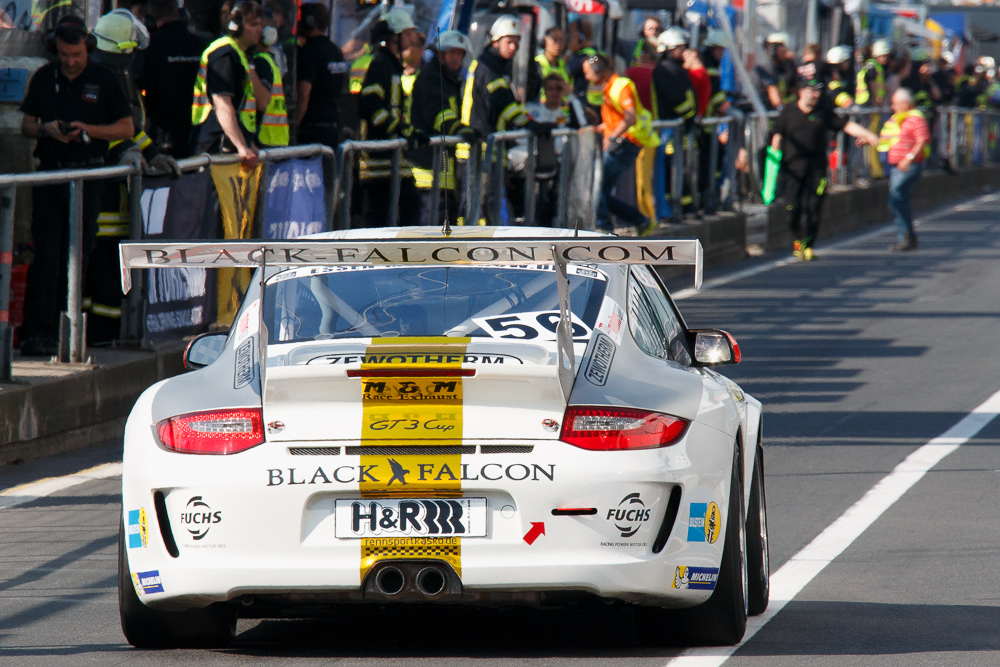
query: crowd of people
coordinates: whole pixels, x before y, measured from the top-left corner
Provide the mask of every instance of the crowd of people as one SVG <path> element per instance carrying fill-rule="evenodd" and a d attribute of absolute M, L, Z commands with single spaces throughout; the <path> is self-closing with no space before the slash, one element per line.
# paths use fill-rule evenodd
<path fill-rule="evenodd" d="M 45 40 L 56 60 L 33 74 L 22 105 L 22 134 L 38 140 L 35 154 L 41 170 L 94 167 L 134 159 L 158 172 L 180 176 L 177 159 L 203 153 L 233 153 L 250 169 L 257 165 L 261 148 L 312 143 L 336 146 L 345 139 L 403 139 L 407 147 L 400 168 L 398 224 L 463 224 L 462 164 L 496 131 L 528 130 L 538 138 L 537 183 L 526 183 L 512 156 L 503 188 L 483 183 L 485 222 L 518 224 L 527 188 L 537 192 L 536 224 L 552 224 L 556 209 L 560 143 L 551 137 L 553 129 L 594 127 L 600 132 L 603 173 L 596 224 L 600 230 L 647 234 L 679 217 L 696 202 L 692 186 L 711 188 L 721 175 L 709 173 L 711 151 L 723 156 L 730 141 L 727 123 L 697 124 L 698 119 L 726 116 L 732 107 L 750 108 L 737 86 L 721 75 L 729 42 L 722 30 L 695 33 L 648 18 L 623 67 L 594 44 L 593 26 L 583 18 L 545 31 L 523 86 L 511 82 L 512 67 L 524 34 L 519 17 L 496 18 L 479 54 L 464 33 L 452 29 L 427 38 L 404 8 L 389 7 L 371 27 L 368 44 L 350 44 L 349 57 L 329 38 L 330 12 L 323 4 L 302 4 L 293 30 L 287 0 L 224 0 L 216 36 L 190 24 L 175 0 L 145 0 L 141 12 L 117 8 L 100 19 L 93 30 L 73 14 L 60 18 Z M 1000 82 L 974 67 L 958 78 L 949 62 L 932 63 L 925 48 L 895 57 L 889 43 L 879 40 L 858 60 L 850 47 L 837 46 L 824 55 L 810 45 L 798 59 L 783 32 L 766 38 L 767 60 L 754 68 L 751 77 L 767 109 L 782 111 L 774 126 L 771 150 L 780 153 L 783 190 L 795 236 L 795 255 L 811 260 L 827 178 L 828 131 L 842 131 L 887 154 L 901 234 L 897 250 L 917 247 L 907 200 L 925 160 L 929 144 L 914 119 L 933 125 L 935 107 L 946 104 L 981 106 L 1000 103 Z M 34 188 L 34 261 L 29 271 L 21 349 L 23 354 L 52 354 L 64 299 L 69 189 L 65 184 Z M 83 194 L 85 254 L 93 270 L 88 272 L 92 344 L 115 338 L 121 313 L 114 258 L 118 241 L 129 234 L 128 199 L 124 182 L 88 183 Z M 360 154 L 353 224 L 376 227 L 390 224 L 391 153 Z M 838 108 L 883 106 L 890 98 L 897 113 L 881 128 L 883 118 L 865 128 L 836 114 Z M 671 172 L 676 148 L 700 153 L 697 178 Z M 438 169 L 428 140 L 435 135 L 459 136 L 464 142 L 443 152 Z M 634 193 L 620 176 L 625 172 L 634 173 Z M 654 120 L 673 121 L 668 129 L 654 129 Z M 747 169 L 745 150 L 736 163 Z"/>

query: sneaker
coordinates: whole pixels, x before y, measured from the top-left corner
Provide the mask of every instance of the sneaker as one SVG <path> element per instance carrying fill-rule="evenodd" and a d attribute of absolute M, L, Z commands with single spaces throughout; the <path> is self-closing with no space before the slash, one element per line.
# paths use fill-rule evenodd
<path fill-rule="evenodd" d="M 648 219 L 645 223 L 641 223 L 637 226 L 638 232 L 638 236 L 647 236 L 657 231 L 659 224 L 657 220 L 653 219 Z"/>
<path fill-rule="evenodd" d="M 793 256 L 799 259 L 803 259 L 803 246 L 801 240 L 795 240 L 793 243 Z"/>
<path fill-rule="evenodd" d="M 802 254 L 801 259 L 804 261 L 812 261 L 818 258 L 814 251 L 812 247 L 807 247 L 802 250 Z"/>
<path fill-rule="evenodd" d="M 894 252 L 899 252 L 912 251 L 917 249 L 917 236 L 910 234 L 905 237 L 901 242 L 889 247 Z"/>

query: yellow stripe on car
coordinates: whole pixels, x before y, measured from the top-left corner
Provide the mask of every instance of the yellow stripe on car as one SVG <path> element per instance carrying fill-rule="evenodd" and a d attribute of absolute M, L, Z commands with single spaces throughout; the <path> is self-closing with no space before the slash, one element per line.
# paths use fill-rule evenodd
<path fill-rule="evenodd" d="M 396 337 L 372 340 L 361 368 L 373 374 L 362 376 L 362 426 L 361 445 L 372 451 L 361 456 L 361 470 L 365 471 L 360 486 L 362 498 L 406 497 L 461 497 L 462 457 L 454 448 L 462 444 L 463 422 L 463 378 L 445 373 L 461 368 L 470 338 L 414 338 Z M 430 558 L 446 561 L 461 576 L 461 538 L 386 537 L 361 539 L 361 580 L 374 564 L 385 559 Z M 410 447 L 441 448 L 441 454 L 396 454 Z M 407 371 L 441 369 L 442 376 L 406 377 Z M 399 377 L 392 376 L 393 371 L 401 373 Z"/>

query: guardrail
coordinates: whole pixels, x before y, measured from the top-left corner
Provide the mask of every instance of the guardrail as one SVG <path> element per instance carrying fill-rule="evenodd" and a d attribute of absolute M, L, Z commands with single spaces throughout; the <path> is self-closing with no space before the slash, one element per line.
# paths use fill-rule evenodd
<path fill-rule="evenodd" d="M 0 309 L 0 381 L 12 380 L 12 347 L 13 331 L 8 314 L 10 290 L 16 187 L 24 186 L 70 184 L 67 290 L 67 306 L 62 315 L 58 358 L 59 362 L 83 362 L 85 357 L 85 322 L 82 311 L 83 185 L 85 181 L 125 178 L 129 180 L 129 208 L 132 238 L 141 238 L 143 221 L 141 208 L 142 180 L 143 174 L 137 158 L 133 164 L 96 168 L 47 171 L 19 174 L 0 174 Z M 126 340 L 140 338 L 143 324 L 141 309 L 142 289 L 131 291 L 124 305 L 122 317 L 122 337 Z M 333 157 L 333 149 L 319 144 L 260 150 L 259 161 L 265 164 L 285 159 L 321 155 Z M 212 164 L 236 164 L 240 159 L 235 155 L 203 155 L 178 161 L 182 172 L 196 171 Z M 141 287 L 142 274 L 138 272 L 133 276 L 133 284 Z M 328 218 L 333 208 L 331 198 L 333 192 L 327 192 Z M 264 202 L 268 188 L 260 187 Z M 261 183 L 267 182 L 262 174 Z"/>

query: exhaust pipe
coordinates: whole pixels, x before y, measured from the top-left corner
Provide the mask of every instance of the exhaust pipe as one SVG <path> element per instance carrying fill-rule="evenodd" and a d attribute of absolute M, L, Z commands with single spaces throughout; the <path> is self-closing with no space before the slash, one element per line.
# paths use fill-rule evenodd
<path fill-rule="evenodd" d="M 416 588 L 423 594 L 429 597 L 435 596 L 442 592 L 446 587 L 447 581 L 445 573 L 436 567 L 425 567 L 419 571 L 416 577 Z"/>
<path fill-rule="evenodd" d="M 393 596 L 399 594 L 404 588 L 406 581 L 404 576 L 401 570 L 395 567 L 388 566 L 380 569 L 377 574 L 375 580 L 376 589 L 382 594 L 388 596 Z"/>
<path fill-rule="evenodd" d="M 461 580 L 448 563 L 430 559 L 394 559 L 389 562 L 384 561 L 375 565 L 365 577 L 362 583 L 363 596 L 378 599 L 390 598 L 395 602 L 424 602 L 432 600 L 436 602 L 460 598 L 463 594 Z"/>

